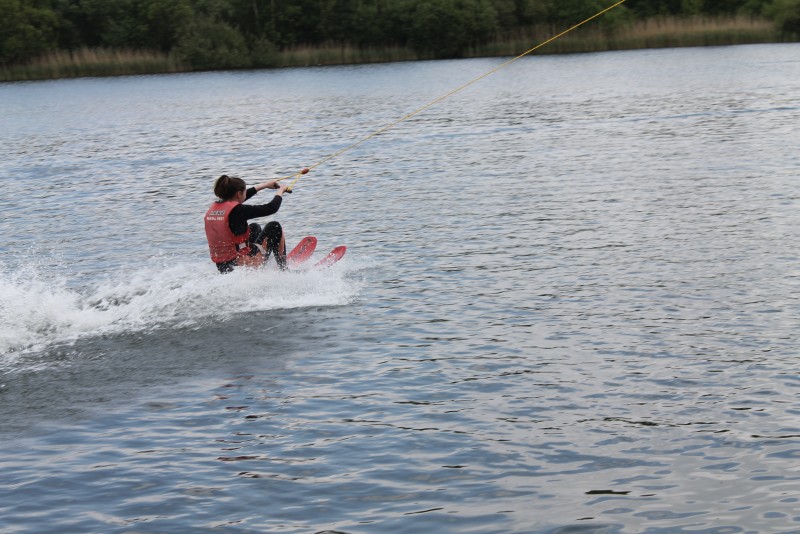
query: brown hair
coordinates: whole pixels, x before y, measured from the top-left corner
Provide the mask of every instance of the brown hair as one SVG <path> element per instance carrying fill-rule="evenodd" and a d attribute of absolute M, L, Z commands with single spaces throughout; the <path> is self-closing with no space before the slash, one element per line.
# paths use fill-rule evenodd
<path fill-rule="evenodd" d="M 222 175 L 217 180 L 214 187 L 214 192 L 217 197 L 222 200 L 231 200 L 237 193 L 246 189 L 246 185 L 245 181 L 238 177 L 233 177 L 226 175 Z"/>

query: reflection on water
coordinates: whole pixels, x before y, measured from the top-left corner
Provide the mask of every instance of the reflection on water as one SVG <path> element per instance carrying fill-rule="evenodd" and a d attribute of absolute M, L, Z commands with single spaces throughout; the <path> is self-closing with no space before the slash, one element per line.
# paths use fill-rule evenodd
<path fill-rule="evenodd" d="M 0 282 L 0 404 L 3 408 L 0 513 L 9 532 L 66 531 L 97 532 L 228 530 L 290 532 L 791 532 L 800 528 L 797 464 L 800 408 L 797 403 L 798 251 L 798 46 L 784 45 L 651 51 L 527 58 L 304 176 L 278 215 L 293 242 L 308 233 L 319 237 L 320 254 L 341 243 L 349 253 L 333 270 L 315 273 L 219 277 L 207 259 L 200 221 L 215 176 L 230 171 L 253 182 L 312 164 L 494 66 L 498 59 L 0 85 L 3 116 L 1 177 L 6 191 Z"/>

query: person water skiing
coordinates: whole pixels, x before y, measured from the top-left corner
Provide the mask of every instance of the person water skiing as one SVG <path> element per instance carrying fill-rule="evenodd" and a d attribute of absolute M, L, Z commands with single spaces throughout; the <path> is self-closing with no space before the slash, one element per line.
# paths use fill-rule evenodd
<path fill-rule="evenodd" d="M 286 270 L 286 256 L 285 239 L 281 225 L 276 221 L 268 222 L 263 229 L 256 223 L 247 223 L 251 219 L 271 215 L 277 212 L 281 206 L 283 194 L 287 191 L 287 186 L 279 184 L 275 179 L 247 188 L 245 181 L 238 177 L 223 175 L 215 181 L 214 192 L 218 198 L 208 209 L 205 216 L 205 230 L 211 258 L 222 274 L 232 272 L 235 266 L 261 266 L 273 254 L 280 270 Z M 246 205 L 242 203 L 264 188 L 277 190 L 275 196 L 269 203 L 261 205 Z"/>

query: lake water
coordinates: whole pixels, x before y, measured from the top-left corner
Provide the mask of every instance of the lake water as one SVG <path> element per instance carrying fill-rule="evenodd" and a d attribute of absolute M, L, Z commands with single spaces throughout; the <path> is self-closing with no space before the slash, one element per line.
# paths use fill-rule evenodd
<path fill-rule="evenodd" d="M 800 349 L 800 44 L 527 57 L 317 168 L 300 180 L 278 214 L 291 246 L 305 234 L 319 237 L 318 257 L 340 243 L 349 246 L 344 260 L 328 270 L 301 273 L 243 272 L 221 277 L 208 259 L 202 223 L 216 176 L 236 173 L 252 184 L 310 166 L 504 61 L 492 59 L 0 84 L 0 177 L 3 189 L 0 253 L 0 532 L 296 532 L 301 533 L 800 532 Z M 267 190 L 249 202 L 272 198 Z"/>

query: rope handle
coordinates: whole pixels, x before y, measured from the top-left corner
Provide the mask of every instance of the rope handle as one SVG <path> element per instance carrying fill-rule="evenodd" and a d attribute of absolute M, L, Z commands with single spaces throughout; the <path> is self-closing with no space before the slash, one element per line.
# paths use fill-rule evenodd
<path fill-rule="evenodd" d="M 291 175 L 276 179 L 275 180 L 276 183 L 280 181 L 297 177 L 287 188 L 286 193 L 292 193 L 292 188 L 293 186 L 301 176 L 307 174 L 311 169 L 307 167 Z M 312 168 L 318 166 L 319 164 L 312 166 Z"/>

